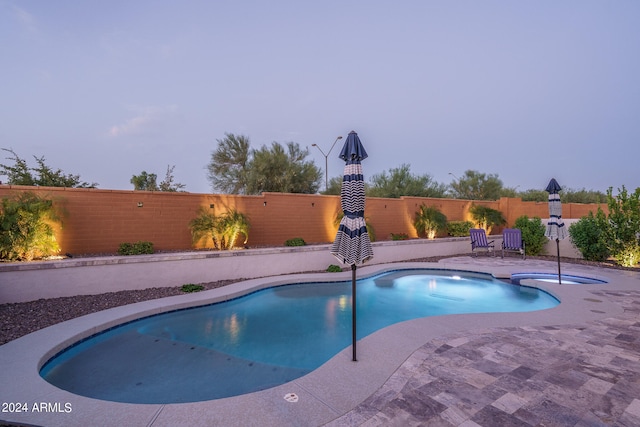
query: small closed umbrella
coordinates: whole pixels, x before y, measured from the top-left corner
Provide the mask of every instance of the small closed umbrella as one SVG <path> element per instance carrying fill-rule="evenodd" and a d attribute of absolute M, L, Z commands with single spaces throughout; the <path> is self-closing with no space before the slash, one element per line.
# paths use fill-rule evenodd
<path fill-rule="evenodd" d="M 351 266 L 352 274 L 352 343 L 353 361 L 357 361 L 356 354 L 356 265 L 365 262 L 373 257 L 373 252 L 364 217 L 365 199 L 365 189 L 361 161 L 368 157 L 366 152 L 356 132 L 351 130 L 338 157 L 346 161 L 341 190 L 341 204 L 343 215 L 332 247 L 331 252 L 340 262 Z"/>
<path fill-rule="evenodd" d="M 560 256 L 559 241 L 567 237 L 567 233 L 562 216 L 562 207 L 559 192 L 561 188 L 555 178 L 552 178 L 547 187 L 546 190 L 549 194 L 549 215 L 550 217 L 545 232 L 545 237 L 556 240 L 558 271 L 558 281 L 561 285 L 561 277 Z"/>

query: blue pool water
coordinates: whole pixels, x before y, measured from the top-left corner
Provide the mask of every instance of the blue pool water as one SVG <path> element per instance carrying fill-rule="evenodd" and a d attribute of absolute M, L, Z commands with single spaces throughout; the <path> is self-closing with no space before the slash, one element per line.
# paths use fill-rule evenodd
<path fill-rule="evenodd" d="M 546 273 L 518 273 L 512 275 L 511 279 L 514 284 L 520 284 L 520 281 L 524 279 L 532 279 L 552 283 L 558 283 L 558 274 Z M 561 274 L 561 284 L 606 284 L 607 282 L 603 280 L 587 277 Z"/>
<path fill-rule="evenodd" d="M 134 403 L 177 403 L 210 400 L 252 392 L 282 384 L 309 373 L 351 344 L 351 281 L 339 282 L 292 284 L 265 289 L 230 301 L 166 313 L 137 320 L 91 337 L 65 350 L 47 362 L 41 371 L 41 376 L 50 383 L 70 392 L 98 399 Z M 423 317 L 451 314 L 489 312 L 515 312 L 540 310 L 556 306 L 559 302 L 550 295 L 537 289 L 500 282 L 487 275 L 436 270 L 400 270 L 357 281 L 357 315 L 358 339 L 397 322 Z"/>

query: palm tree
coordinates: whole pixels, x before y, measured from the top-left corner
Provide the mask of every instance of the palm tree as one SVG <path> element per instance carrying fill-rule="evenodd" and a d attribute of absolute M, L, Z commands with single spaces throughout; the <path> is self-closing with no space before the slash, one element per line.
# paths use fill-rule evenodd
<path fill-rule="evenodd" d="M 447 218 L 437 207 L 433 206 L 428 207 L 422 204 L 417 212 L 416 212 L 413 224 L 418 234 L 425 233 L 428 239 L 434 239 L 437 233 L 445 228 L 447 223 Z"/>
<path fill-rule="evenodd" d="M 473 219 L 478 227 L 484 229 L 487 235 L 490 234 L 491 229 L 495 226 L 500 226 L 506 224 L 503 214 L 499 211 L 485 206 L 477 205 L 473 205 L 469 210 Z"/>
<path fill-rule="evenodd" d="M 216 229 L 221 237 L 220 244 L 221 242 L 221 248 L 226 246 L 227 249 L 232 249 L 234 246 L 237 239 L 240 234 L 244 235 L 245 239 L 243 245 L 247 243 L 248 239 L 248 234 L 250 227 L 250 223 L 248 217 L 234 209 L 228 211 L 219 218 Z"/>

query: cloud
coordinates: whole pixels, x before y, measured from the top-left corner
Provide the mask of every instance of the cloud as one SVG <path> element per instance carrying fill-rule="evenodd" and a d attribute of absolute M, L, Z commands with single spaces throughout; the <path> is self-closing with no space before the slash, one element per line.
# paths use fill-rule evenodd
<path fill-rule="evenodd" d="M 109 136 L 116 138 L 122 136 L 138 135 L 153 134 L 159 128 L 177 112 L 177 106 L 153 106 L 141 108 L 131 108 L 136 111 L 136 115 L 124 121 L 124 123 L 112 126 L 108 132 Z"/>
<path fill-rule="evenodd" d="M 25 10 L 17 6 L 13 5 L 13 13 L 19 23 L 30 33 L 38 33 L 38 28 L 34 16 Z"/>

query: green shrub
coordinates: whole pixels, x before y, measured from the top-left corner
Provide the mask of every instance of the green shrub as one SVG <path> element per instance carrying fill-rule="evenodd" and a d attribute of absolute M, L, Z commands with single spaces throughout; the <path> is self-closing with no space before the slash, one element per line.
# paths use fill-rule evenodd
<path fill-rule="evenodd" d="M 425 234 L 428 239 L 433 239 L 438 232 L 445 229 L 447 222 L 447 218 L 437 207 L 433 206 L 426 207 L 423 203 L 415 214 L 413 224 L 418 234 Z"/>
<path fill-rule="evenodd" d="M 12 261 L 17 260 L 23 260 L 28 261 L 56 254 L 61 250 L 55 238 L 52 224 L 58 221 L 58 217 L 52 201 L 41 197 L 31 192 L 26 192 L 12 198 L 4 198 L 0 206 L 0 258 Z"/>
<path fill-rule="evenodd" d="M 637 265 L 640 260 L 640 188 L 637 188 L 633 193 L 629 193 L 623 185 L 615 198 L 612 194 L 612 187 L 607 190 L 607 203 L 609 212 L 607 217 L 606 238 L 606 242 L 611 254 L 618 264 L 627 267 L 631 267 Z"/>
<path fill-rule="evenodd" d="M 570 226 L 568 230 L 571 241 L 576 248 L 580 251 L 584 259 L 592 261 L 605 261 L 611 255 L 606 243 L 606 217 L 600 208 L 595 216 L 591 211 L 587 216 L 582 218 Z"/>
<path fill-rule="evenodd" d="M 542 223 L 541 219 L 537 217 L 530 218 L 525 215 L 516 219 L 515 223 L 515 227 L 521 230 L 522 238 L 525 244 L 525 251 L 526 255 L 539 255 L 542 251 L 544 245 L 547 241 L 545 234 L 545 227 Z"/>
<path fill-rule="evenodd" d="M 186 293 L 190 293 L 197 292 L 204 290 L 204 286 L 203 285 L 189 284 L 185 284 L 181 286 L 181 291 Z"/>
<path fill-rule="evenodd" d="M 342 270 L 342 268 L 337 265 L 332 264 L 330 265 L 329 265 L 326 271 L 329 272 L 341 272 Z"/>
<path fill-rule="evenodd" d="M 475 225 L 469 221 L 451 221 L 447 223 L 447 230 L 449 235 L 455 237 L 465 237 L 469 236 L 470 232 L 469 230 Z"/>
<path fill-rule="evenodd" d="M 122 243 L 119 245 L 118 252 L 119 255 L 131 255 L 150 254 L 154 253 L 153 243 L 146 241 L 139 241 L 135 243 Z"/>
<path fill-rule="evenodd" d="M 392 241 L 406 240 L 409 238 L 407 234 L 405 233 L 390 233 L 390 237 Z"/>
<path fill-rule="evenodd" d="M 299 238 L 294 238 L 286 240 L 285 242 L 285 246 L 291 246 L 293 247 L 298 246 L 302 246 L 306 245 L 306 243 L 303 238 L 297 237 Z"/>

